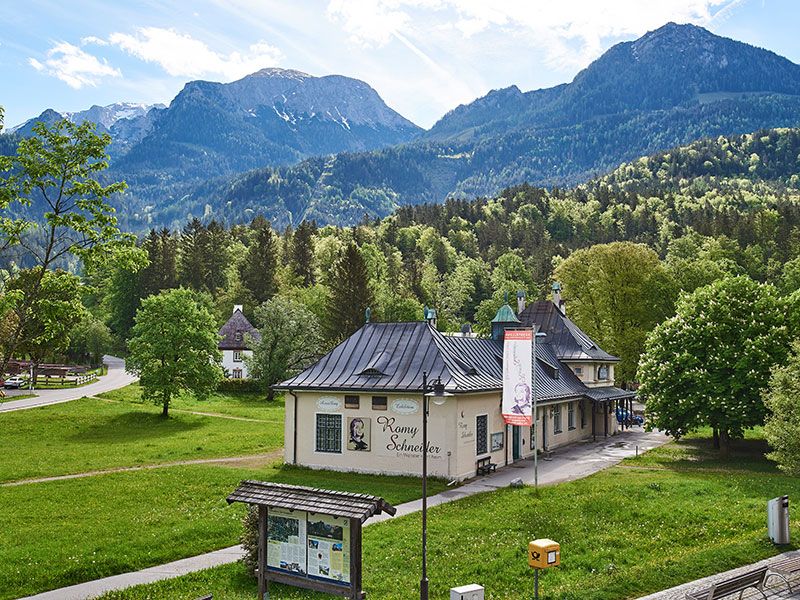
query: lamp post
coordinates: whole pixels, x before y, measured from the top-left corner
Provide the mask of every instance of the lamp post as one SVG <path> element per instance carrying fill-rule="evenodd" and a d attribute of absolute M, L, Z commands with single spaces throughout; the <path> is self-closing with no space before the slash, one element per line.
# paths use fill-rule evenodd
<path fill-rule="evenodd" d="M 444 403 L 447 396 L 452 395 L 445 391 L 444 385 L 439 377 L 429 388 L 427 376 L 427 372 L 423 372 L 423 383 L 422 387 L 423 397 L 423 419 L 422 436 L 423 448 L 422 471 L 422 573 L 420 583 L 420 600 L 429 600 L 429 583 L 427 575 L 427 466 L 428 440 L 427 431 L 429 406 L 428 398 L 433 396 L 435 404 L 440 405 Z"/>

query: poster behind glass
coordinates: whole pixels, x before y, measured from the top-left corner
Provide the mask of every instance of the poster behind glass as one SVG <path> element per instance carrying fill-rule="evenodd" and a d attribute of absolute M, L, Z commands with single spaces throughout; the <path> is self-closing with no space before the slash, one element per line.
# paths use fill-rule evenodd
<path fill-rule="evenodd" d="M 308 548 L 308 576 L 344 583 L 350 583 L 350 524 L 348 519 L 334 517 L 327 515 L 320 515 L 308 514 L 307 538 Z"/>
<path fill-rule="evenodd" d="M 306 533 L 307 521 L 307 513 L 303 511 L 292 511 L 275 508 L 270 508 L 268 513 L 267 526 L 267 566 L 300 575 L 307 575 Z"/>

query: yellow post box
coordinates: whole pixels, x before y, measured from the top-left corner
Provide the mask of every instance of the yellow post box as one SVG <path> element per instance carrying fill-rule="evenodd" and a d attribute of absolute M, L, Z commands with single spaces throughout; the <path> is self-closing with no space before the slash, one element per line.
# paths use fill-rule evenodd
<path fill-rule="evenodd" d="M 550 539 L 538 539 L 528 543 L 528 556 L 529 566 L 538 569 L 547 568 L 560 565 L 560 544 Z"/>

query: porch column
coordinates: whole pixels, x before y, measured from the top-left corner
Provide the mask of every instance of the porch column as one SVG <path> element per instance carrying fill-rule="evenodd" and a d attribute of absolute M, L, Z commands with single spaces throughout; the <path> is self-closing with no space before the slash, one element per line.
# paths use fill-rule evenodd
<path fill-rule="evenodd" d="M 608 438 L 608 422 L 609 410 L 609 406 L 608 401 L 602 404 L 603 408 L 604 422 L 604 437 Z"/>
<path fill-rule="evenodd" d="M 596 441 L 596 402 L 592 398 L 591 403 L 591 413 L 592 429 L 592 433 L 593 441 Z"/>

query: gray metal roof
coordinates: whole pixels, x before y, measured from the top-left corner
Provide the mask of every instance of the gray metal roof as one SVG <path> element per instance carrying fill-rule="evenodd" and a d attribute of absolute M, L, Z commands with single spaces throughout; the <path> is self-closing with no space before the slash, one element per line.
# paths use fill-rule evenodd
<path fill-rule="evenodd" d="M 247 342 L 247 338 L 250 337 L 256 342 L 261 341 L 261 336 L 259 332 L 249 321 L 240 310 L 237 309 L 219 331 L 221 339 L 218 345 L 219 350 L 253 350 Z"/>
<path fill-rule="evenodd" d="M 362 523 L 372 516 L 384 512 L 394 516 L 396 509 L 382 498 L 374 496 L 269 482 L 245 480 L 227 498 L 227 503 L 241 502 L 249 504 L 337 516 L 347 518 L 359 519 Z"/>
<path fill-rule="evenodd" d="M 537 301 L 526 308 L 518 315 L 522 324 L 528 326 L 537 325 L 537 330 L 547 334 L 548 342 L 552 345 L 559 360 L 571 361 L 576 360 L 619 362 L 618 358 L 606 352 L 568 318 L 550 301 Z"/>
<path fill-rule="evenodd" d="M 293 390 L 346 391 L 421 392 L 423 372 L 428 372 L 428 382 L 441 378 L 446 390 L 452 393 L 463 393 L 502 390 L 502 370 L 503 342 L 484 338 L 444 335 L 427 323 L 421 322 L 403 323 L 368 323 L 313 365 L 294 377 L 279 384 L 276 388 Z M 546 339 L 536 344 L 535 378 L 537 398 L 542 401 L 585 396 L 587 389 L 568 366 L 561 362 Z"/>
<path fill-rule="evenodd" d="M 605 400 L 612 400 L 633 398 L 637 395 L 635 391 L 626 390 L 616 387 L 600 387 L 596 388 L 587 388 L 585 395 L 591 399 L 600 401 Z"/>

